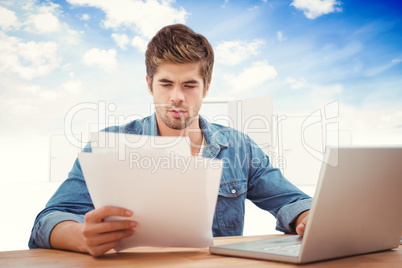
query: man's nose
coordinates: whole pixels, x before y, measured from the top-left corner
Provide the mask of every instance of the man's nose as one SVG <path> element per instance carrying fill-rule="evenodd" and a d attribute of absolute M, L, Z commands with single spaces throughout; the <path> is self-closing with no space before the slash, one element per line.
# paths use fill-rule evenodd
<path fill-rule="evenodd" d="M 182 103 L 184 100 L 184 95 L 183 91 L 180 86 L 175 86 L 172 90 L 171 94 L 170 101 L 174 103 Z"/>

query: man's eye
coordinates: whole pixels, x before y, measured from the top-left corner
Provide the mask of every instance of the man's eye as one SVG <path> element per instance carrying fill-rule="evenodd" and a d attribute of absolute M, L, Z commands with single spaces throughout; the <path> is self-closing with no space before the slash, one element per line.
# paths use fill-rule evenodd
<path fill-rule="evenodd" d="M 185 85 L 186 88 L 190 88 L 191 89 L 195 88 L 195 86 L 187 85 Z"/>
<path fill-rule="evenodd" d="M 161 84 L 162 87 L 170 87 L 172 85 L 170 84 Z"/>

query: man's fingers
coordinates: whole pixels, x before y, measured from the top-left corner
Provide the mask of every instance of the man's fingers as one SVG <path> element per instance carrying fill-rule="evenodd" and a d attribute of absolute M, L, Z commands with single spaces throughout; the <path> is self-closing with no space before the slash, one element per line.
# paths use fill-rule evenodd
<path fill-rule="evenodd" d="M 301 223 L 303 223 L 305 226 L 307 224 L 308 216 L 308 215 L 305 217 L 304 217 Z"/>
<path fill-rule="evenodd" d="M 123 208 L 111 206 L 107 206 L 100 208 L 88 212 L 85 216 L 84 228 L 82 229 L 82 233 L 88 252 L 94 256 L 99 256 L 111 249 L 114 248 L 121 239 L 131 236 L 134 232 L 132 228 L 136 227 L 137 223 L 129 220 L 103 221 L 106 217 L 116 216 L 119 217 L 129 217 L 133 215 L 132 211 Z"/>
<path fill-rule="evenodd" d="M 116 246 L 118 242 L 108 242 L 110 243 L 103 244 L 96 247 L 90 248 L 88 248 L 88 251 L 92 256 L 97 257 L 102 255 L 111 249 L 112 249 Z"/>
<path fill-rule="evenodd" d="M 86 244 L 89 249 L 93 249 L 99 247 L 100 245 L 107 244 L 114 242 L 118 243 L 121 239 L 131 236 L 135 230 L 129 229 L 125 230 L 106 233 L 100 234 L 96 236 L 86 239 Z"/>
<path fill-rule="evenodd" d="M 307 216 L 303 218 L 303 219 L 297 227 L 296 225 L 296 231 L 298 235 L 303 236 L 305 231 L 306 226 L 308 218 L 308 214 Z"/>
<path fill-rule="evenodd" d="M 123 208 L 111 206 L 105 206 L 100 208 L 92 210 L 85 215 L 85 221 L 88 222 L 101 222 L 105 217 L 116 216 L 125 217 L 129 217 L 133 215 L 132 211 Z"/>
<path fill-rule="evenodd" d="M 83 234 L 86 238 L 87 237 L 98 234 L 111 232 L 115 231 L 124 230 L 128 229 L 135 228 L 137 224 L 137 222 L 124 220 L 125 221 L 112 221 L 102 222 L 94 224 L 86 224 L 83 230 Z"/>
<path fill-rule="evenodd" d="M 298 235 L 303 236 L 304 234 L 305 229 L 305 225 L 303 222 L 301 223 L 296 227 L 296 231 Z"/>

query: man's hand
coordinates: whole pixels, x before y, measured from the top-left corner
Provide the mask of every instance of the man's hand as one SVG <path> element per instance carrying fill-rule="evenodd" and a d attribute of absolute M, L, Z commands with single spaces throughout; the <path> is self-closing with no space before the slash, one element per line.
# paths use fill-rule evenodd
<path fill-rule="evenodd" d="M 102 255 L 117 245 L 121 239 L 131 236 L 134 232 L 133 228 L 138 224 L 134 221 L 127 220 L 115 221 L 110 221 L 104 222 L 104 218 L 112 216 L 129 217 L 133 214 L 132 212 L 123 208 L 108 206 L 107 206 L 90 211 L 85 216 L 85 222 L 82 230 L 82 234 L 87 252 L 94 256 L 98 256 Z"/>
<path fill-rule="evenodd" d="M 296 231 L 298 235 L 303 236 L 305 231 L 305 229 L 307 222 L 309 211 L 304 211 L 306 212 L 301 213 L 297 219 L 296 222 L 295 227 L 296 225 Z"/>
<path fill-rule="evenodd" d="M 50 243 L 52 248 L 63 249 L 81 252 L 86 252 L 94 256 L 98 256 L 102 255 L 114 247 L 124 238 L 131 236 L 134 232 L 133 228 L 137 226 L 137 222 L 128 220 L 112 221 L 104 222 L 104 218 L 112 216 L 129 217 L 133 214 L 131 211 L 123 208 L 108 206 L 90 211 L 86 214 L 84 223 L 78 223 L 74 221 L 65 221 L 58 224 L 55 227 L 52 231 L 50 237 Z"/>

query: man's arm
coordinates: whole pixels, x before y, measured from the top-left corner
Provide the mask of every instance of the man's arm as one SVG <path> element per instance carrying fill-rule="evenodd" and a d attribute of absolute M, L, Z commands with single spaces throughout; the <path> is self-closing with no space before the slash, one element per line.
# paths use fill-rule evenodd
<path fill-rule="evenodd" d="M 120 216 L 127 217 L 124 209 L 119 208 L 120 212 L 109 208 L 101 208 L 95 210 L 86 185 L 78 158 L 76 160 L 72 169 L 67 178 L 48 202 L 43 210 L 38 215 L 34 223 L 29 241 L 29 248 L 57 248 L 89 253 L 93 255 L 99 255 L 108 248 L 113 248 L 112 243 L 117 243 L 123 237 L 131 232 L 132 227 L 127 228 L 127 222 L 123 221 L 126 225 L 122 227 L 120 222 L 114 223 L 103 222 L 104 218 L 110 216 Z M 90 153 L 91 149 L 89 142 L 83 151 Z"/>
<path fill-rule="evenodd" d="M 255 204 L 259 207 L 268 211 L 276 217 L 277 221 L 277 230 L 287 233 L 295 233 L 297 225 L 295 225 L 299 217 L 301 223 L 303 213 L 310 209 L 312 198 L 304 193 L 284 177 L 279 169 L 273 167 L 268 156 L 246 135 L 249 151 L 245 154 L 249 156 L 249 161 L 252 161 L 248 174 L 250 174 L 248 184 L 248 193 L 247 197 Z"/>
<path fill-rule="evenodd" d="M 109 206 L 89 211 L 85 216 L 85 223 L 80 223 L 73 221 L 64 221 L 56 225 L 52 231 L 50 237 L 50 243 L 52 248 L 62 249 L 80 252 L 84 252 L 89 253 L 94 256 L 100 256 L 116 246 L 122 239 L 132 235 L 134 231 L 133 228 L 138 224 L 134 221 L 127 220 L 117 221 L 111 221 L 105 222 L 103 219 L 110 216 L 131 217 L 132 212 L 123 208 Z"/>

